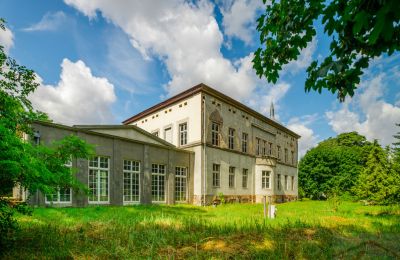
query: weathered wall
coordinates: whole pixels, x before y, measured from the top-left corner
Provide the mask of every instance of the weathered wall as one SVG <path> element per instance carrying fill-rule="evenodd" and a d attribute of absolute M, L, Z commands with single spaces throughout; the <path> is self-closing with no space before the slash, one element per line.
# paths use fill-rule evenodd
<path fill-rule="evenodd" d="M 140 203 L 146 204 L 151 203 L 151 164 L 154 163 L 166 165 L 166 203 L 171 204 L 175 202 L 174 194 L 175 182 L 175 167 L 179 166 L 188 168 L 188 202 L 192 202 L 193 190 L 193 186 L 194 154 L 186 151 L 180 151 L 166 147 L 145 143 L 137 142 L 133 140 L 123 139 L 116 137 L 111 137 L 86 131 L 80 131 L 69 128 L 55 127 L 47 125 L 35 124 L 33 128 L 41 134 L 41 143 L 47 145 L 56 140 L 59 140 L 68 135 L 75 134 L 87 142 L 95 145 L 95 153 L 99 156 L 105 156 L 110 158 L 109 187 L 109 201 L 104 204 L 123 205 L 123 159 L 138 161 L 140 162 Z M 79 181 L 86 185 L 88 184 L 88 161 L 83 159 L 72 159 L 72 166 L 77 168 L 77 172 L 76 176 Z M 89 204 L 87 196 L 81 192 L 72 194 L 72 206 L 85 206 Z M 43 194 L 37 193 L 32 196 L 31 201 L 34 204 L 45 205 L 45 200 Z"/>

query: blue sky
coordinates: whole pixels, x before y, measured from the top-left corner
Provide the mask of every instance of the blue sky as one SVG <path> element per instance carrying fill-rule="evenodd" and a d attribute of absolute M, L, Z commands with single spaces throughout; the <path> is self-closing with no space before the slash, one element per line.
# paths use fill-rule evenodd
<path fill-rule="evenodd" d="M 300 146 L 301 153 L 319 141 L 342 132 L 357 131 L 371 139 L 377 138 L 385 145 L 393 142 L 392 135 L 399 130 L 394 124 L 400 122 L 400 95 L 399 91 L 400 57 L 397 53 L 390 57 L 380 57 L 372 62 L 370 68 L 366 71 L 355 97 L 340 104 L 335 96 L 325 91 L 321 94 L 304 92 L 305 70 L 313 59 L 322 59 L 328 52 L 329 40 L 319 26 L 317 36 L 302 53 L 298 60 L 284 67 L 279 81 L 274 86 L 256 77 L 251 64 L 252 53 L 258 48 L 258 35 L 255 29 L 255 20 L 263 9 L 261 1 L 240 0 L 232 1 L 202 1 L 198 2 L 176 1 L 95 1 L 77 0 L 53 1 L 14 1 L 2 0 L 0 4 L 0 16 L 7 20 L 7 32 L 0 32 L 0 42 L 14 59 L 37 72 L 41 85 L 31 97 L 34 107 L 47 113 L 57 122 L 68 124 L 93 124 L 118 123 L 160 101 L 202 82 L 212 86 L 268 116 L 270 103 L 274 102 L 278 120 L 301 135 Z"/>

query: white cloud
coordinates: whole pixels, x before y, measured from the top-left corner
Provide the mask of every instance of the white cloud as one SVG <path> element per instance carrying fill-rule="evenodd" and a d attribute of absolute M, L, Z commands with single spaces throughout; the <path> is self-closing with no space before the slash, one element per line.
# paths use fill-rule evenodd
<path fill-rule="evenodd" d="M 274 103 L 275 113 L 275 119 L 279 120 L 279 116 L 280 100 L 285 96 L 290 87 L 289 83 L 284 82 L 274 85 L 270 85 L 259 87 L 256 91 L 252 98 L 247 101 L 247 102 L 251 107 L 259 112 L 264 115 L 270 117 L 270 107 L 272 102 Z"/>
<path fill-rule="evenodd" d="M 13 38 L 14 40 L 14 36 L 12 32 L 9 28 L 6 27 L 5 30 L 0 29 L 0 45 L 4 47 L 5 54 L 6 53 L 8 53 L 11 48 L 12 47 L 14 43 Z"/>
<path fill-rule="evenodd" d="M 398 130 L 394 123 L 400 123 L 400 108 L 398 105 L 389 103 L 382 99 L 387 88 L 387 84 L 391 75 L 382 72 L 375 75 L 372 78 L 362 81 L 353 98 L 348 100 L 339 110 L 330 111 L 326 112 L 326 116 L 332 128 L 336 133 L 340 133 L 352 131 L 356 131 L 365 136 L 370 140 L 374 139 L 378 139 L 382 145 L 389 145 L 394 141 L 393 136 Z M 370 72 L 366 72 L 367 76 L 369 76 Z"/>
<path fill-rule="evenodd" d="M 56 30 L 66 22 L 67 17 L 64 12 L 60 11 L 54 13 L 50 12 L 45 14 L 39 22 L 28 27 L 23 29 L 25 31 L 30 31 L 28 32 L 35 31 L 52 31 Z"/>
<path fill-rule="evenodd" d="M 299 140 L 299 145 L 298 150 L 299 154 L 299 158 L 301 158 L 307 151 L 308 150 L 313 147 L 317 144 L 318 140 L 313 130 L 305 125 L 300 123 L 292 123 L 287 126 L 290 130 L 291 130 L 300 135 L 301 137 Z"/>
<path fill-rule="evenodd" d="M 302 157 L 307 151 L 308 150 L 313 147 L 318 143 L 318 136 L 314 133 L 313 129 L 310 128 L 309 125 L 316 121 L 318 117 L 318 114 L 314 114 L 310 115 L 306 115 L 299 118 L 300 117 L 295 117 L 290 119 L 287 127 L 301 136 L 300 140 L 299 141 L 299 157 Z"/>
<path fill-rule="evenodd" d="M 220 8 L 223 18 L 222 24 L 224 28 L 224 32 L 227 36 L 231 37 L 235 37 L 242 40 L 248 45 L 252 42 L 256 19 L 257 10 L 258 10 L 263 6 L 262 1 L 258 0 L 238 0 L 234 1 L 217 1 Z"/>
<path fill-rule="evenodd" d="M 180 92 L 201 82 L 209 85 L 237 99 L 242 100 L 248 99 L 256 87 L 257 79 L 252 69 L 251 60 L 252 54 L 239 60 L 234 63 L 223 57 L 220 50 L 223 43 L 223 36 L 214 15 L 214 4 L 204 0 L 194 3 L 182 0 L 170 1 L 102 1 L 65 0 L 66 3 L 76 8 L 86 15 L 91 19 L 95 18 L 98 12 L 109 21 L 120 27 L 130 37 L 131 45 L 141 52 L 145 60 L 155 56 L 163 61 L 171 79 L 166 85 L 165 89 L 169 96 Z"/>
<path fill-rule="evenodd" d="M 106 79 L 93 76 L 89 67 L 86 66 L 84 62 L 79 60 L 74 63 L 67 59 L 64 59 L 61 65 L 62 69 L 60 79 L 56 86 L 41 84 L 35 92 L 31 95 L 30 100 L 32 101 L 34 108 L 47 113 L 54 121 L 70 125 L 75 124 L 97 124 L 113 122 L 113 117 L 111 111 L 111 105 L 115 102 L 116 98 L 114 91 L 114 86 Z"/>
<path fill-rule="evenodd" d="M 282 71 L 280 75 L 282 76 L 285 74 L 291 74 L 293 75 L 297 73 L 301 70 L 307 68 L 311 63 L 313 59 L 313 55 L 316 49 L 318 41 L 316 37 L 314 37 L 311 42 L 307 45 L 307 47 L 301 50 L 300 54 L 297 59 L 290 62 L 282 67 Z"/>

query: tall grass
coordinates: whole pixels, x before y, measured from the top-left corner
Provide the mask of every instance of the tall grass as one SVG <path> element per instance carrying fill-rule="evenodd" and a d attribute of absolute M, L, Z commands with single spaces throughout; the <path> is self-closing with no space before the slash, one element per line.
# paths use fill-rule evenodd
<path fill-rule="evenodd" d="M 21 231 L 12 250 L 4 253 L 3 257 L 7 259 L 20 258 L 28 259 L 43 258 L 116 258 L 120 259 L 139 258 L 228 258 L 296 259 L 301 258 L 311 259 L 354 258 L 369 258 L 392 259 L 400 258 L 400 207 L 363 206 L 348 202 L 341 204 L 337 211 L 333 211 L 327 202 L 308 201 L 279 204 L 277 218 L 272 220 L 263 220 L 263 207 L 259 204 L 234 204 L 211 207 L 198 207 L 187 205 L 166 206 L 162 205 L 118 207 L 60 208 L 40 208 L 35 210 L 33 216 L 19 216 L 18 220 L 21 226 Z"/>

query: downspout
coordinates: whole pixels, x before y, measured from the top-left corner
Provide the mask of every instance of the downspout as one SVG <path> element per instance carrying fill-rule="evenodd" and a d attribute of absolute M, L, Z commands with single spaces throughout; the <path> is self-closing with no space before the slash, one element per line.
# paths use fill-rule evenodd
<path fill-rule="evenodd" d="M 205 122 L 206 122 L 205 117 L 206 116 L 205 111 L 205 96 L 202 96 L 202 100 L 203 124 L 202 122 L 203 128 L 203 141 L 202 145 L 203 151 L 203 175 L 204 173 L 203 180 L 203 206 L 207 205 L 206 204 L 206 183 L 207 179 L 206 172 L 206 155 L 205 151 L 206 139 Z"/>

